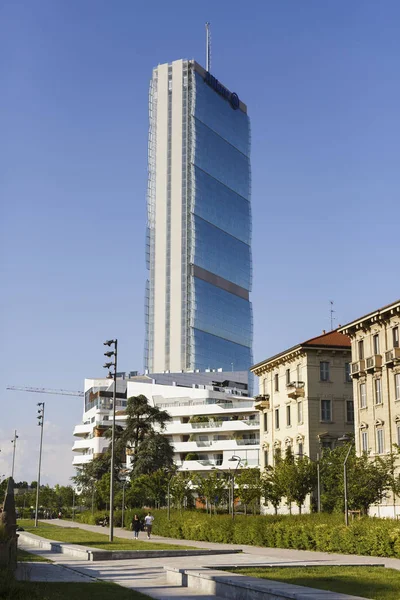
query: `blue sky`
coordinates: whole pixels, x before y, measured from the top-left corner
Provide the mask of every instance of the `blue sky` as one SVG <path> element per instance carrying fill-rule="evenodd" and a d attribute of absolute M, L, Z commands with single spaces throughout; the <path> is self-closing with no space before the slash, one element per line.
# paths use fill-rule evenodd
<path fill-rule="evenodd" d="M 180 58 L 194 58 L 204 65 L 205 45 L 204 22 L 212 21 L 212 73 L 247 103 L 252 123 L 252 172 L 254 357 L 257 361 L 329 328 L 329 300 L 334 300 L 338 325 L 399 298 L 399 125 L 400 85 L 398 75 L 400 4 L 396 1 L 357 0 L 332 2 L 287 0 L 238 2 L 221 0 L 190 4 L 182 1 L 26 0 L 0 0 L 0 196 L 2 204 L 1 243 L 2 419 L 0 425 L 0 476 L 10 470 L 13 428 L 19 431 L 15 478 L 35 480 L 39 429 L 35 427 L 36 402 L 46 399 L 44 481 L 65 483 L 72 473 L 72 428 L 82 417 L 82 400 L 63 396 L 43 396 L 5 391 L 6 384 L 82 389 L 84 377 L 102 375 L 104 338 L 117 336 L 120 344 L 120 370 L 143 368 L 143 304 L 146 273 L 144 264 L 148 82 L 154 65 Z"/>

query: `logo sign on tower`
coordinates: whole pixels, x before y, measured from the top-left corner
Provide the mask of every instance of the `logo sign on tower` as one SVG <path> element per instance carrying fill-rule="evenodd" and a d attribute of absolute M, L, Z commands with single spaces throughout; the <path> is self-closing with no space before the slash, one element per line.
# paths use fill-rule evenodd
<path fill-rule="evenodd" d="M 207 71 L 205 75 L 204 80 L 207 84 L 219 94 L 228 100 L 234 110 L 238 109 L 240 103 L 238 95 L 234 92 L 231 92 L 226 88 L 213 76 Z"/>

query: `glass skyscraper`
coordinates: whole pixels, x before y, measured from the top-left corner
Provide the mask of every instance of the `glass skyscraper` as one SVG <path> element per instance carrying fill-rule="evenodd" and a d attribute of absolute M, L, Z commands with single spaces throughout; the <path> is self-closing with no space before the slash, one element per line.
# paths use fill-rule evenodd
<path fill-rule="evenodd" d="M 155 67 L 150 85 L 149 102 L 148 190 L 147 257 L 148 277 L 145 302 L 146 322 L 145 367 L 151 372 L 221 368 L 225 371 L 247 370 L 252 363 L 252 309 L 249 297 L 252 275 L 251 246 L 251 221 L 250 124 L 246 106 L 238 97 L 194 61 L 179 60 Z"/>

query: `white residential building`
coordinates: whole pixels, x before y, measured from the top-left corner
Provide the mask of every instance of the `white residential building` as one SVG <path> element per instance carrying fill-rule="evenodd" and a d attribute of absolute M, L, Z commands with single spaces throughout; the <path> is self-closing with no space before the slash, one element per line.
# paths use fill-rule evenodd
<path fill-rule="evenodd" d="M 165 434 L 174 446 L 175 461 L 181 470 L 198 471 L 206 471 L 217 466 L 222 470 L 232 468 L 232 463 L 228 462 L 232 455 L 239 456 L 246 466 L 259 466 L 259 414 L 255 408 L 253 399 L 248 396 L 247 384 L 243 383 L 244 375 L 248 378 L 247 374 L 218 372 L 163 374 L 135 377 L 131 379 L 117 381 L 117 423 L 123 426 L 126 419 L 125 410 L 127 398 L 144 394 L 151 404 L 167 411 L 172 417 L 165 430 Z M 75 426 L 74 435 L 80 438 L 74 445 L 73 450 L 76 454 L 73 463 L 77 467 L 91 460 L 106 449 L 109 442 L 104 436 L 105 430 L 111 426 L 112 413 L 111 408 L 113 382 L 106 379 L 99 380 L 85 380 L 85 410 L 82 425 Z M 172 385 L 157 382 L 170 380 Z M 127 455 L 127 467 L 131 458 Z"/>

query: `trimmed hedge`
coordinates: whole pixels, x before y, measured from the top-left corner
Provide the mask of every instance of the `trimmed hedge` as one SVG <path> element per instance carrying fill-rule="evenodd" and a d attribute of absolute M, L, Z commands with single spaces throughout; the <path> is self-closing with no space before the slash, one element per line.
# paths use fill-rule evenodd
<path fill-rule="evenodd" d="M 153 526 L 154 534 L 181 539 L 237 544 L 242 544 L 276 548 L 283 548 L 375 556 L 400 558 L 400 525 L 397 521 L 366 517 L 355 521 L 346 528 L 342 515 L 310 514 L 312 515 L 246 516 L 237 515 L 233 521 L 229 515 L 219 515 L 211 517 L 203 513 L 188 511 L 181 514 L 176 511 L 171 512 L 171 520 L 168 522 L 166 510 L 152 511 L 155 518 Z"/>
<path fill-rule="evenodd" d="M 177 539 L 193 540 L 210 542 L 251 545 L 264 547 L 319 551 L 335 553 L 400 558 L 400 525 L 397 521 L 366 517 L 356 520 L 346 528 L 341 514 L 276 515 L 250 516 L 237 515 L 234 520 L 228 515 L 215 515 L 211 517 L 198 511 L 171 511 L 171 520 L 168 521 L 166 510 L 151 510 L 154 517 L 153 530 L 154 534 Z M 78 521 L 96 525 L 106 512 L 96 512 L 93 517 L 89 511 L 77 516 Z M 136 512 L 142 519 L 147 511 L 139 509 L 124 511 L 125 528 L 129 528 L 133 516 Z M 115 526 L 121 526 L 121 511 L 115 511 Z"/>

